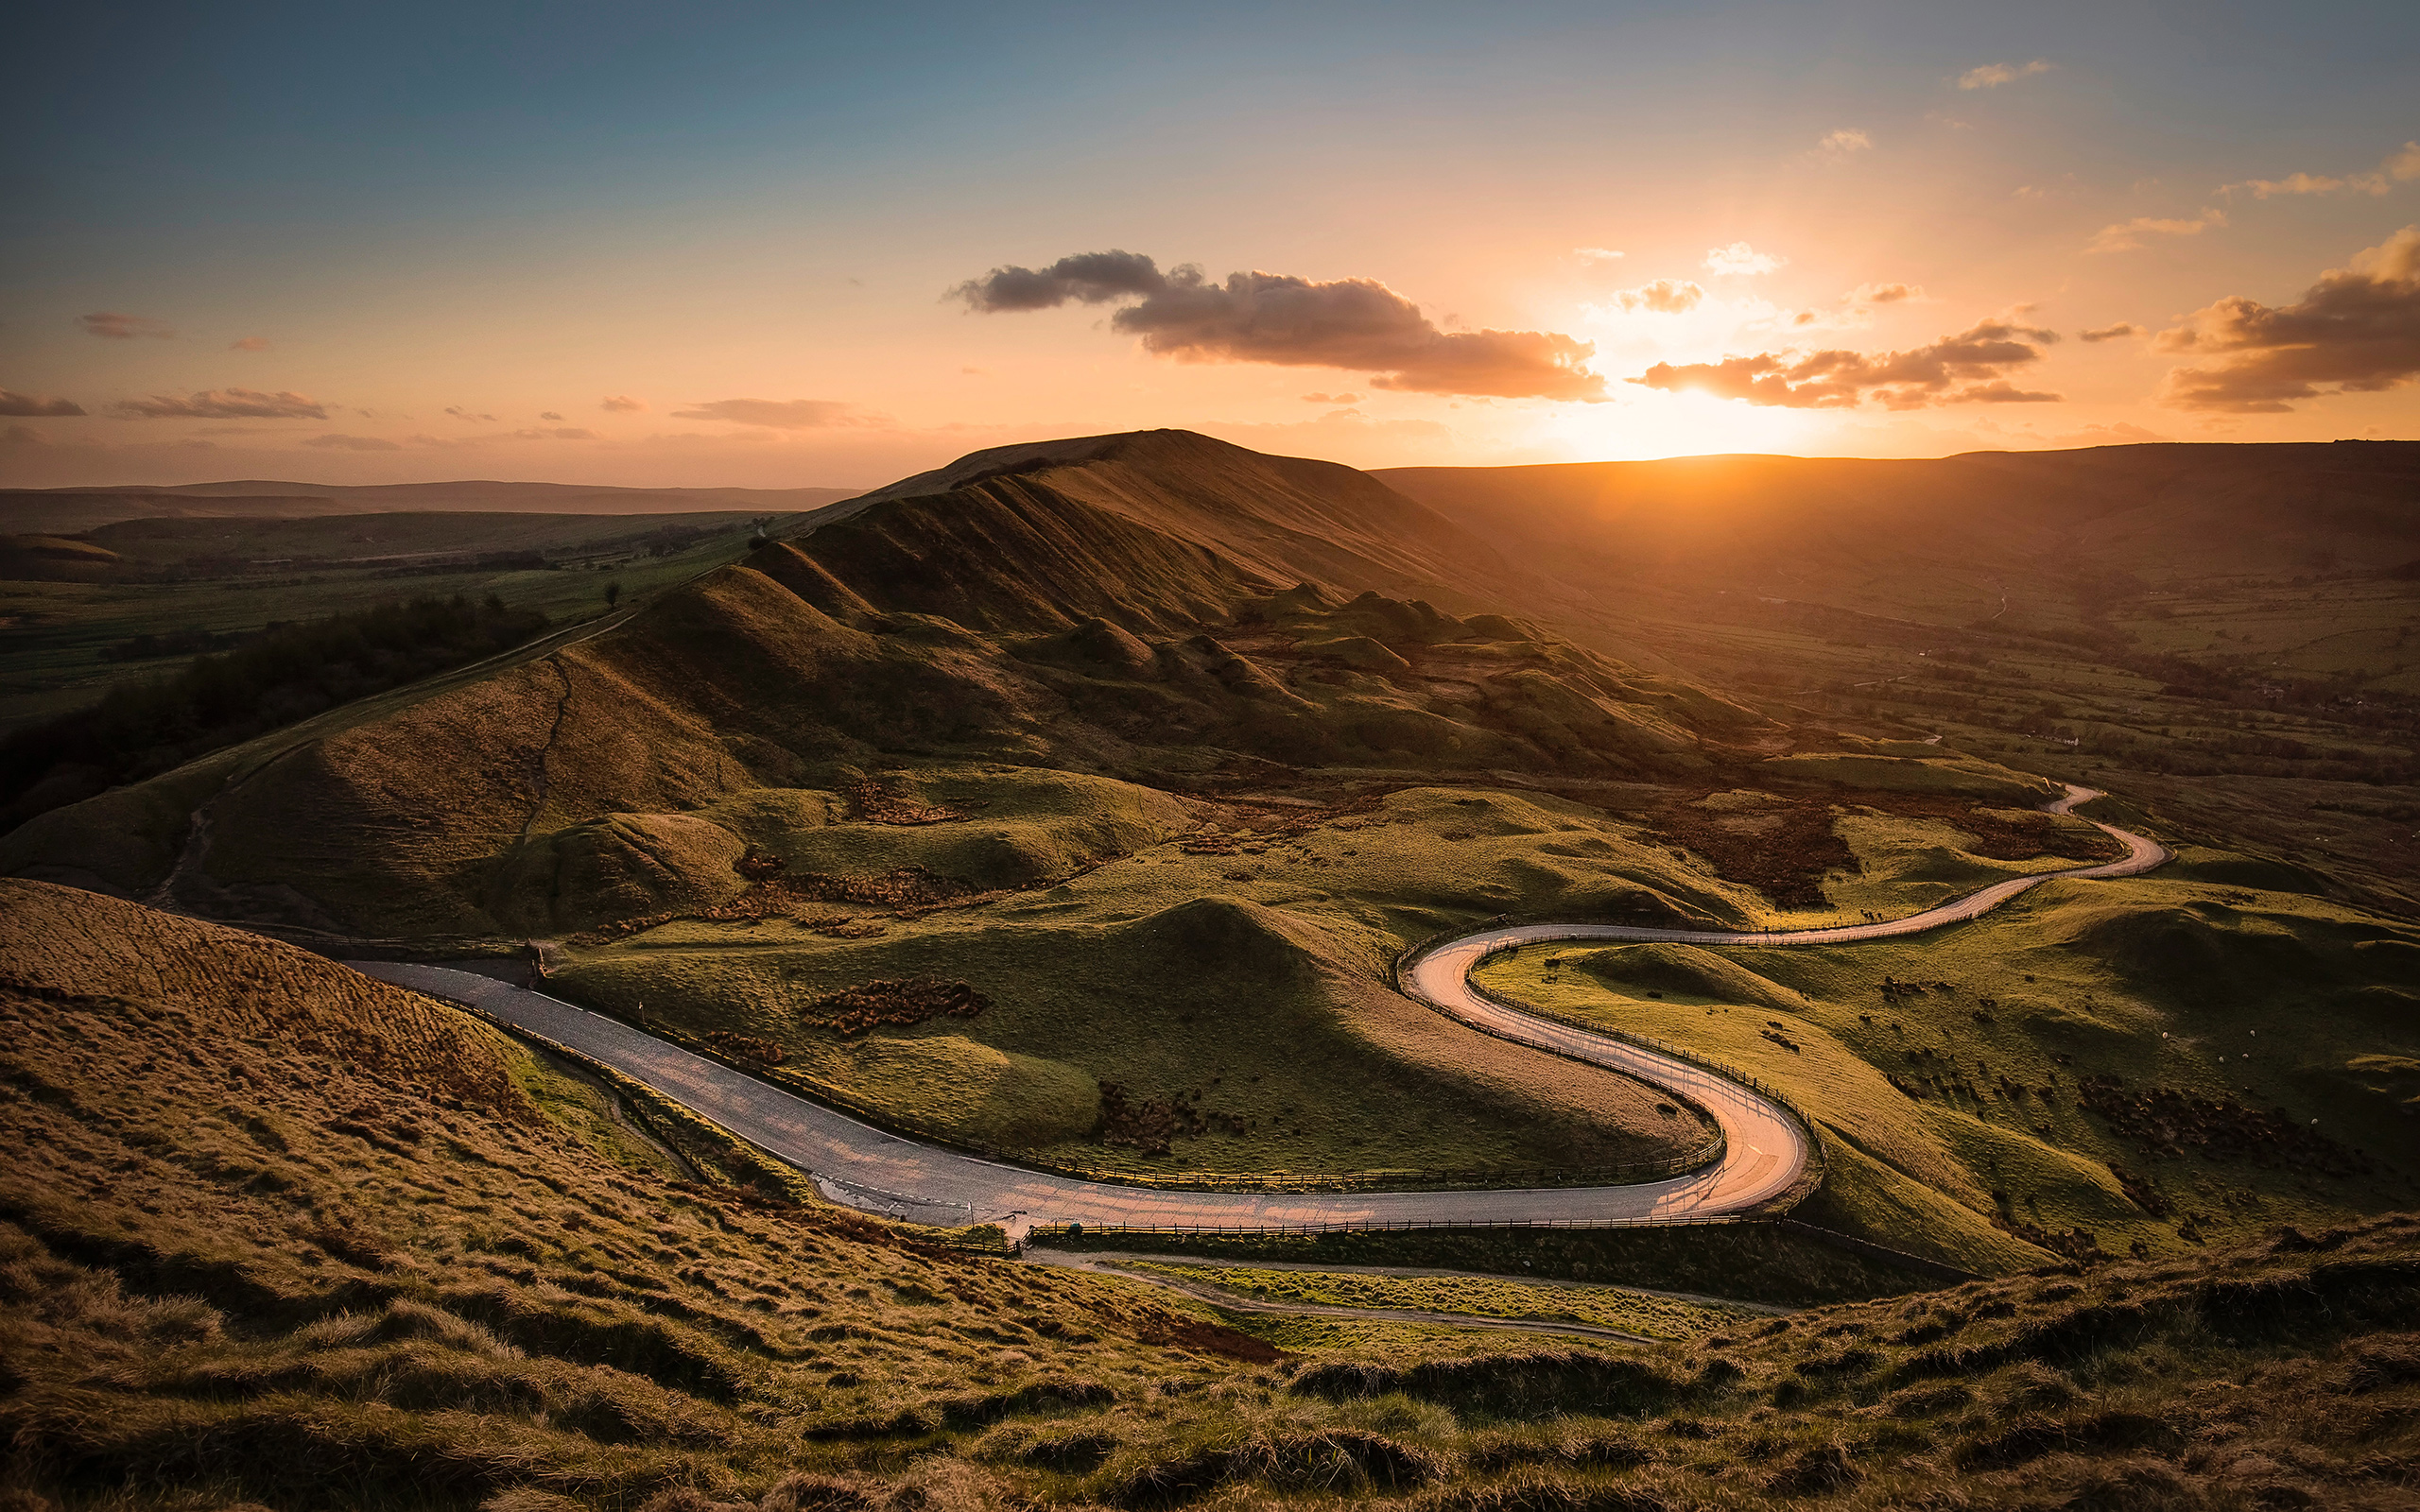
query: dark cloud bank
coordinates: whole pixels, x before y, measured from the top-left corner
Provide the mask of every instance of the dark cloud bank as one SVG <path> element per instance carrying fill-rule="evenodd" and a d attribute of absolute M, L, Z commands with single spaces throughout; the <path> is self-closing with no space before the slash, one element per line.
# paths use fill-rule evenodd
<path fill-rule="evenodd" d="M 1386 389 L 1508 398 L 1604 399 L 1604 379 L 1583 369 L 1594 346 L 1562 334 L 1509 331 L 1443 332 L 1417 306 L 1373 279 L 1317 281 L 1259 271 L 1237 272 L 1216 284 L 1189 264 L 1162 272 L 1148 255 L 1112 250 L 1070 256 L 1042 269 L 1003 266 L 949 292 L 977 313 L 995 314 L 1132 301 L 1112 317 L 1112 328 L 1139 337 L 1147 351 L 1183 360 L 1328 367 L 1371 372 L 1373 387 Z"/>

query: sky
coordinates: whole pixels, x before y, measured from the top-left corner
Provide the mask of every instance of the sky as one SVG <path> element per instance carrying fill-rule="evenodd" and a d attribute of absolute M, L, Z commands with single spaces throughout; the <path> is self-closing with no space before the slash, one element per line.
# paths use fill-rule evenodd
<path fill-rule="evenodd" d="M 0 78 L 0 487 L 237 480 L 368 483 L 476 477 L 649 486 L 870 487 L 992 444 L 1167 425 L 1359 466 L 1530 463 L 1737 452 L 1894 456 L 2153 441 L 2420 437 L 2420 6 L 2397 4 L 1627 4 L 1085 6 L 50 6 L 12 22 Z"/>

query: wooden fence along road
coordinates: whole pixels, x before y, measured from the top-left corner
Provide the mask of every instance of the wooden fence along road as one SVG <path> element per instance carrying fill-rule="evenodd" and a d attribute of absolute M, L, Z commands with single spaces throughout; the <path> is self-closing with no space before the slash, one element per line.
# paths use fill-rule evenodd
<path fill-rule="evenodd" d="M 812 1176 L 826 1197 L 865 1211 L 939 1227 L 997 1222 L 1014 1237 L 1063 1226 L 1160 1232 L 1314 1230 L 1496 1226 L 1614 1227 L 1729 1221 L 1773 1201 L 1799 1181 L 1816 1154 L 1810 1129 L 1776 1093 L 1662 1047 L 1539 1016 L 1478 992 L 1469 971 L 1495 952 L 1548 940 L 1663 941 L 1712 946 L 1833 944 L 1911 934 L 1973 918 L 2051 877 L 2118 877 L 2149 870 L 2169 857 L 2156 842 L 2101 824 L 2130 849 L 2122 862 L 2013 879 L 1900 920 L 1784 933 L 1694 931 L 1570 923 L 1503 924 L 1418 950 L 1400 965 L 1399 986 L 1417 1000 L 1484 1033 L 1637 1077 L 1706 1110 L 1722 1132 L 1719 1159 L 1694 1171 L 1622 1184 L 1450 1190 L 1326 1192 L 1176 1189 L 1100 1180 L 1025 1167 L 895 1133 L 615 1020 L 471 971 L 410 963 L 354 962 L 356 971 L 469 1007 L 507 1029 L 558 1045 L 638 1081 Z M 2071 786 L 2053 813 L 2098 795 Z"/>

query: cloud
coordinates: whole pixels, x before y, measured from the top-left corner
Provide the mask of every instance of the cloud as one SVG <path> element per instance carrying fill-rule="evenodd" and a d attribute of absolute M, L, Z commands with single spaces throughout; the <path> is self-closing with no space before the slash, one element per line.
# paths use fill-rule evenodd
<path fill-rule="evenodd" d="M 1167 289 L 1172 280 L 1192 271 L 1198 283 L 1199 271 L 1183 267 L 1164 276 L 1150 256 L 1115 249 L 1065 257 L 1043 270 L 1012 266 L 997 266 L 982 278 L 959 284 L 943 297 L 960 299 L 976 313 L 1010 313 L 1052 308 L 1071 301 L 1095 304 L 1130 297 L 1147 299 Z"/>
<path fill-rule="evenodd" d="M 158 394 L 147 399 L 121 401 L 112 406 L 112 413 L 128 418 L 161 419 L 328 419 L 323 404 L 288 390 L 272 394 L 236 387 L 219 390 L 204 390 L 181 399 Z"/>
<path fill-rule="evenodd" d="M 2083 330 L 2078 333 L 2080 339 L 2087 343 L 2098 343 L 2111 340 L 2134 337 L 2148 335 L 2146 329 L 2132 322 L 2119 322 L 2106 327 Z"/>
<path fill-rule="evenodd" d="M 540 413 L 539 419 L 545 421 L 559 422 L 564 421 L 564 416 L 559 413 L 551 411 Z"/>
<path fill-rule="evenodd" d="M 780 401 L 741 398 L 699 404 L 690 408 L 673 411 L 674 419 L 723 421 L 773 429 L 795 430 L 864 423 L 852 405 L 843 402 L 806 400 Z"/>
<path fill-rule="evenodd" d="M 2389 194 L 2395 184 L 2420 180 L 2420 141 L 2409 142 L 2389 157 L 2375 171 L 2341 177 L 2296 172 L 2281 180 L 2251 180 L 2221 185 L 2219 193 L 2231 195 L 2239 189 L 2262 199 L 2282 196 L 2321 195 L 2347 191 L 2379 197 Z"/>
<path fill-rule="evenodd" d="M 110 339 L 174 339 L 175 329 L 164 321 L 116 312 L 97 312 L 79 317 L 77 323 L 91 335 Z"/>
<path fill-rule="evenodd" d="M 476 448 L 506 441 L 593 441 L 602 439 L 596 433 L 585 428 L 555 427 L 551 428 L 524 428 L 511 431 L 441 438 L 424 434 L 416 434 L 406 438 L 407 445 L 444 449 Z"/>
<path fill-rule="evenodd" d="M 403 449 L 397 442 L 383 438 L 330 433 L 307 438 L 300 443 L 310 448 L 361 452 L 379 452 L 399 451 Z"/>
<path fill-rule="evenodd" d="M 2022 65 L 1994 63 L 1974 67 L 1959 77 L 1957 84 L 1960 89 L 1969 91 L 1992 88 L 2051 71 L 2055 65 L 2044 60 L 2037 59 Z"/>
<path fill-rule="evenodd" d="M 1610 249 L 1585 247 L 1574 249 L 1572 254 L 1587 262 L 1598 262 L 1618 260 L 1627 256 L 1623 250 Z"/>
<path fill-rule="evenodd" d="M 1043 270 L 1004 266 L 948 291 L 977 314 L 1028 311 L 1065 304 L 1133 300 L 1110 319 L 1113 329 L 1140 337 L 1145 351 L 1184 361 L 1323 367 L 1365 370 L 1377 388 L 1443 394 L 1596 401 L 1604 398 L 1603 379 L 1582 367 L 1595 347 L 1563 334 L 1512 331 L 1443 332 L 1413 303 L 1374 279 L 1321 282 L 1254 269 L 1214 284 L 1191 264 L 1162 272 L 1149 256 L 1113 250 L 1068 257 Z"/>
<path fill-rule="evenodd" d="M 2420 374 L 2420 225 L 2413 225 L 2357 255 L 2347 268 L 2327 270 L 2294 304 L 2272 308 L 2241 295 L 2221 300 L 2187 317 L 2187 323 L 2160 334 L 2156 345 L 2163 352 L 2221 355 L 2219 363 L 2172 369 L 2162 385 L 2162 402 L 2181 408 L 2235 413 L 2279 413 L 2328 392 L 2375 392 L 2393 388 Z"/>
<path fill-rule="evenodd" d="M 1724 276 L 1753 276 L 1771 272 L 1785 265 L 1786 259 L 1756 251 L 1745 241 L 1737 241 L 1727 247 L 1709 249 L 1703 265 L 1713 274 Z"/>
<path fill-rule="evenodd" d="M 641 401 L 631 396 L 606 396 L 600 403 L 600 408 L 609 412 L 636 412 L 645 410 L 648 406 Z"/>
<path fill-rule="evenodd" d="M 499 417 L 493 414 L 473 412 L 458 406 L 449 406 L 444 409 L 443 413 L 466 422 L 495 422 Z"/>
<path fill-rule="evenodd" d="M 2059 339 L 2053 332 L 1993 318 L 1930 345 L 1907 352 L 1866 354 L 1841 349 L 1803 354 L 1767 353 L 1691 365 L 1659 364 L 1630 382 L 1667 391 L 1702 391 L 1759 405 L 1802 408 L 1851 408 L 1874 398 L 1894 411 L 1958 404 L 2055 402 L 2061 395 L 2020 388 L 2008 380 L 2009 371 L 2040 360 L 2042 347 Z"/>
<path fill-rule="evenodd" d="M 265 336 L 245 336 L 231 343 L 228 350 L 256 352 L 269 350 L 271 344 Z"/>
<path fill-rule="evenodd" d="M 1837 159 L 1842 159 L 1860 151 L 1872 149 L 1873 141 L 1866 131 L 1857 129 L 1841 129 L 1828 133 L 1819 141 L 1817 150 L 1824 155 Z"/>
<path fill-rule="evenodd" d="M 1694 282 L 1660 279 L 1637 288 L 1618 291 L 1612 297 L 1625 312 L 1640 309 L 1658 314 L 1681 314 L 1693 308 L 1703 300 L 1704 290 Z"/>
<path fill-rule="evenodd" d="M 1920 301 L 1926 298 L 1923 286 L 1902 283 L 1881 284 L 1868 283 L 1850 292 L 1844 299 L 1844 302 L 1855 307 L 1866 307 L 1908 301 Z"/>
<path fill-rule="evenodd" d="M 0 417 L 27 418 L 64 418 L 83 416 L 87 413 L 80 405 L 62 398 L 21 394 L 0 387 Z"/>
<path fill-rule="evenodd" d="M 2141 249 L 2146 235 L 2192 236 L 2207 229 L 2227 225 L 2226 217 L 2221 212 L 2204 206 L 2197 219 L 2141 217 L 2103 227 L 2085 249 L 2091 252 L 2111 252 Z"/>
<path fill-rule="evenodd" d="M 1362 396 L 1350 392 L 1340 392 L 1332 395 L 1324 392 L 1313 392 L 1300 396 L 1305 403 L 1348 405 L 1358 403 Z"/>

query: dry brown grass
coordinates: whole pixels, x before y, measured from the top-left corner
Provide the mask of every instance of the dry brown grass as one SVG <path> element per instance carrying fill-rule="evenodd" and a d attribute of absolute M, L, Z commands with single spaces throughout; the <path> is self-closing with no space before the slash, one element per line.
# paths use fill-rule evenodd
<path fill-rule="evenodd" d="M 811 1201 L 778 1169 L 658 1105 L 647 1120 L 705 1166 L 706 1180 L 672 1181 L 606 1158 L 544 1111 L 562 1098 L 529 1057 L 474 1022 L 281 946 L 24 883 L 8 891 L 0 1033 L 0 1483 L 9 1505 L 368 1507 L 931 1512 L 1065 1504 L 1244 1506 L 1277 1500 L 1443 1508 L 2117 1507 L 2410 1507 L 2420 1443 L 2420 1221 L 2393 1218 L 2166 1264 L 2102 1264 L 1804 1313 L 1651 1349 L 1531 1349 L 1514 1337 L 1229 1318 L 1122 1282 L 978 1258 Z"/>

